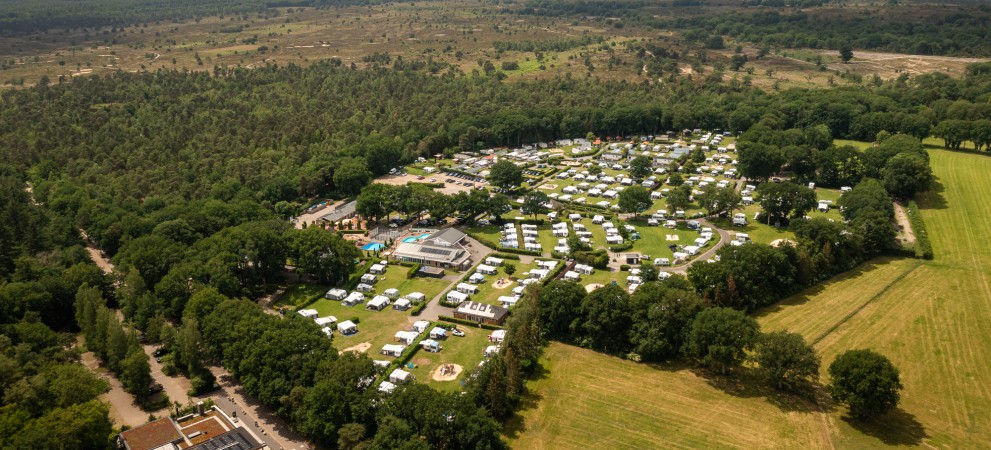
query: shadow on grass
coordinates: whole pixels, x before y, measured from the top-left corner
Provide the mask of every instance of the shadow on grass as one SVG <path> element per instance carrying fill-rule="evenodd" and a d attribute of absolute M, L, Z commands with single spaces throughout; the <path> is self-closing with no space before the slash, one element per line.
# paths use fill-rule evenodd
<path fill-rule="evenodd" d="M 725 376 L 700 368 L 692 368 L 692 372 L 704 380 L 711 386 L 735 397 L 753 399 L 761 399 L 774 406 L 783 412 L 794 412 L 805 413 L 826 412 L 832 409 L 832 405 L 820 388 L 812 386 L 793 392 L 789 392 L 778 390 L 769 385 L 764 377 L 755 369 L 744 367 L 738 367 Z"/>
<path fill-rule="evenodd" d="M 863 263 L 851 270 L 832 277 L 807 288 L 800 293 L 792 296 L 759 310 L 752 314 L 755 319 L 759 319 L 765 316 L 777 313 L 787 307 L 801 305 L 806 303 L 811 300 L 814 296 L 822 292 L 831 285 L 837 283 L 842 283 L 868 273 L 881 266 L 897 259 L 898 258 L 883 257 L 873 259 Z"/>
<path fill-rule="evenodd" d="M 924 427 L 914 416 L 900 408 L 896 408 L 884 415 L 870 420 L 862 420 L 843 415 L 842 420 L 855 429 L 867 435 L 878 439 L 887 445 L 893 445 L 904 446 L 921 444 L 928 436 Z"/>
<path fill-rule="evenodd" d="M 920 209 L 925 210 L 935 210 L 946 209 L 948 206 L 943 194 L 945 190 L 944 185 L 940 182 L 938 177 L 934 175 L 931 183 L 929 189 L 925 192 L 920 193 L 917 197 Z"/>
<path fill-rule="evenodd" d="M 528 389 L 520 398 L 520 402 L 513 415 L 506 420 L 503 425 L 503 434 L 510 439 L 515 439 L 528 430 L 522 413 L 530 410 L 536 408 L 543 399 L 543 395 Z M 538 364 L 534 369 L 533 373 L 528 377 L 528 381 L 541 380 L 548 378 L 549 372 L 542 364 Z"/>

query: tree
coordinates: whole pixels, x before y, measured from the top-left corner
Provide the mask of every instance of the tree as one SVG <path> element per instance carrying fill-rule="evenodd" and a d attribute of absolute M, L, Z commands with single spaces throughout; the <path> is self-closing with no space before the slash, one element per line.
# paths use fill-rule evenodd
<path fill-rule="evenodd" d="M 627 350 L 629 346 L 628 333 L 631 323 L 631 309 L 627 291 L 616 284 L 610 284 L 594 291 L 586 296 L 582 303 L 581 309 L 582 315 L 582 344 L 590 348 L 608 353 L 617 353 Z"/>
<path fill-rule="evenodd" d="M 356 212 L 365 218 L 374 221 L 383 218 L 393 211 L 392 197 L 396 187 L 388 185 L 374 183 L 364 187 L 361 191 L 357 198 L 356 207 Z"/>
<path fill-rule="evenodd" d="M 140 397 L 147 395 L 150 386 L 152 382 L 148 357 L 138 346 L 131 349 L 128 355 L 121 363 L 120 378 L 121 382 L 126 390 Z"/>
<path fill-rule="evenodd" d="M 521 207 L 521 212 L 524 214 L 531 215 L 535 218 L 539 214 L 545 213 L 548 209 L 546 205 L 549 201 L 549 197 L 544 192 L 536 190 L 532 190 L 525 195 L 524 196 L 524 201 Z"/>
<path fill-rule="evenodd" d="M 342 158 L 337 164 L 334 172 L 333 179 L 334 185 L 337 191 L 347 196 L 351 196 L 360 193 L 365 186 L 372 180 L 372 175 L 365 160 L 360 158 Z"/>
<path fill-rule="evenodd" d="M 907 200 L 913 198 L 916 193 L 927 189 L 932 179 L 932 171 L 927 161 L 915 154 L 902 153 L 895 156 L 888 161 L 883 171 L 883 183 L 886 190 L 896 197 Z"/>
<path fill-rule="evenodd" d="M 516 271 L 516 266 L 513 264 L 506 264 L 504 267 L 504 271 L 506 275 L 511 277 Z"/>
<path fill-rule="evenodd" d="M 639 288 L 631 298 L 633 313 L 632 318 L 633 324 L 630 331 L 630 338 L 634 352 L 641 356 L 643 361 L 660 361 L 675 357 L 683 345 L 686 334 L 695 317 L 704 308 L 697 294 L 692 291 L 671 286 L 665 282 L 648 281 Z"/>
<path fill-rule="evenodd" d="M 831 393 L 834 399 L 848 405 L 852 416 L 859 419 L 869 419 L 883 414 L 896 407 L 900 399 L 899 391 L 904 387 L 900 382 L 898 369 L 884 356 L 871 350 L 862 349 L 860 350 L 849 350 L 838 357 L 829 367 L 829 373 L 832 380 Z"/>
<path fill-rule="evenodd" d="M 522 168 L 511 162 L 506 160 L 502 160 L 492 165 L 490 169 L 489 181 L 492 185 L 509 190 L 518 187 L 524 180 Z"/>
<path fill-rule="evenodd" d="M 653 172 L 653 161 L 647 156 L 642 155 L 634 158 L 630 163 L 630 169 L 629 171 L 632 178 L 636 180 L 641 180 L 650 176 Z"/>
<path fill-rule="evenodd" d="M 542 318 L 548 337 L 565 341 L 570 341 L 580 322 L 582 304 L 586 294 L 584 287 L 578 283 L 562 280 L 554 280 L 547 284 L 541 291 L 541 306 L 540 310 Z"/>
<path fill-rule="evenodd" d="M 746 141 L 741 141 L 738 145 L 739 160 L 738 165 L 741 174 L 749 179 L 761 181 L 765 181 L 770 177 L 781 170 L 781 166 L 785 161 L 784 157 L 777 147 L 759 143 Z"/>
<path fill-rule="evenodd" d="M 729 368 L 740 364 L 744 359 L 747 351 L 751 350 L 756 343 L 759 336 L 759 326 L 755 320 L 744 313 L 730 308 L 721 308 L 717 307 L 707 309 L 698 314 L 693 321 L 685 343 L 685 353 L 689 356 L 695 358 L 702 364 L 718 371 L 722 374 L 726 374 Z"/>
<path fill-rule="evenodd" d="M 768 224 L 773 220 L 784 220 L 800 218 L 816 206 L 817 200 L 815 192 L 807 187 L 790 182 L 783 182 L 779 183 L 764 183 L 757 189 L 760 194 L 760 203 L 763 211 L 768 217 Z"/>
<path fill-rule="evenodd" d="M 691 190 L 690 186 L 685 185 L 681 185 L 672 189 L 665 196 L 667 208 L 673 211 L 676 210 L 682 210 L 688 207 L 691 203 Z"/>
<path fill-rule="evenodd" d="M 907 153 L 919 156 L 928 162 L 928 155 L 924 149 L 920 140 L 912 136 L 904 134 L 896 134 L 889 137 L 875 146 L 870 147 L 863 152 L 862 158 L 864 169 L 864 175 L 873 178 L 881 178 L 885 167 L 890 159 L 899 154 L 903 153 Z"/>
<path fill-rule="evenodd" d="M 845 44 L 839 49 L 839 54 L 843 63 L 848 63 L 854 56 L 852 48 L 849 44 Z"/>
<path fill-rule="evenodd" d="M 710 216 L 718 215 L 722 216 L 731 214 L 733 210 L 739 207 L 742 201 L 742 196 L 733 187 L 720 188 L 714 185 L 708 185 L 702 188 L 701 193 L 697 196 L 696 201 L 706 212 Z"/>
<path fill-rule="evenodd" d="M 640 213 L 646 211 L 652 206 L 653 202 L 649 191 L 645 188 L 641 186 L 630 186 L 619 193 L 618 205 L 623 212 L 629 213 L 633 213 L 635 218 Z"/>
<path fill-rule="evenodd" d="M 496 193 L 487 199 L 485 203 L 485 212 L 496 220 L 500 220 L 502 215 L 511 209 L 510 200 L 508 196 L 500 193 Z M 476 191 L 479 192 L 488 192 L 486 191 Z"/>
<path fill-rule="evenodd" d="M 766 334 L 761 337 L 757 345 L 754 359 L 759 365 L 761 370 L 772 384 L 779 389 L 786 390 L 793 390 L 817 381 L 819 376 L 820 359 L 811 345 L 807 344 L 801 334 L 779 331 Z"/>
<path fill-rule="evenodd" d="M 315 277 L 322 283 L 336 284 L 348 279 L 355 266 L 355 260 L 361 255 L 354 245 L 339 236 L 316 227 L 312 227 L 302 230 L 291 230 L 289 236 L 290 252 L 298 268 L 308 275 Z"/>

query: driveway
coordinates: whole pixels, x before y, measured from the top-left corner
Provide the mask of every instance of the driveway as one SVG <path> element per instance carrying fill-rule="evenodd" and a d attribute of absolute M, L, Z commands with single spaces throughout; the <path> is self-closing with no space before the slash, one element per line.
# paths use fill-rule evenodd
<path fill-rule="evenodd" d="M 444 281 L 450 281 L 449 285 L 436 296 L 430 300 L 427 307 L 423 310 L 419 316 L 410 316 L 410 321 L 425 320 L 436 321 L 440 315 L 452 315 L 454 309 L 440 305 L 440 301 L 446 293 L 455 284 L 464 276 L 461 272 L 457 274 L 449 275 L 444 276 Z M 465 249 L 470 252 L 473 264 L 477 264 L 483 260 L 494 251 L 467 235 Z"/>
<path fill-rule="evenodd" d="M 152 354 L 158 346 L 148 345 L 143 346 L 144 351 L 148 356 L 151 369 L 151 375 L 154 381 L 162 385 L 164 391 L 172 402 L 178 401 L 181 405 L 189 405 L 191 399 L 187 393 L 191 388 L 191 384 L 189 380 L 182 376 L 171 377 L 164 374 L 162 370 L 162 364 L 158 362 Z"/>

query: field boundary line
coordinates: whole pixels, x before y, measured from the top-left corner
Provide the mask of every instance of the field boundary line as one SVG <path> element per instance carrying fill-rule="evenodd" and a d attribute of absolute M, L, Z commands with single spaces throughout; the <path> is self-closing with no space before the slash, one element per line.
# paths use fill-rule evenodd
<path fill-rule="evenodd" d="M 814 346 L 816 345 L 841 326 L 850 320 L 875 300 L 881 297 L 887 290 L 923 265 L 921 261 L 916 261 L 916 264 L 898 276 L 888 283 L 881 289 L 877 293 L 873 295 L 862 304 L 841 319 L 836 323 L 812 340 L 810 344 Z"/>

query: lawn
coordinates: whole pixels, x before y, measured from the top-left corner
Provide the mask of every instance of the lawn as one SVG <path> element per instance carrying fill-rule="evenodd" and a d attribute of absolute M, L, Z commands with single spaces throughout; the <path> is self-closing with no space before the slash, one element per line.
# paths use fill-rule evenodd
<path fill-rule="evenodd" d="M 397 331 L 407 330 L 416 318 L 411 316 L 408 311 L 399 311 L 388 307 L 379 312 L 367 309 L 364 303 L 351 307 L 342 306 L 340 301 L 321 299 L 307 307 L 316 309 L 321 317 L 329 315 L 337 317 L 339 321 L 349 320 L 356 317 L 360 320 L 357 325 L 359 332 L 348 336 L 343 336 L 335 331 L 333 339 L 335 347 L 340 351 L 365 342 L 372 344 L 367 353 L 372 359 L 393 359 L 378 353 L 384 344 L 394 343 L 394 336 Z"/>
<path fill-rule="evenodd" d="M 530 394 L 525 398 L 522 410 L 505 424 L 504 435 L 512 448 L 601 449 L 636 448 L 759 448 L 805 449 L 829 448 L 828 435 L 806 402 L 763 391 L 750 378 L 741 384 L 725 385 L 724 380 L 703 378 L 684 367 L 667 365 L 655 366 L 641 364 L 558 343 L 551 343 L 541 360 L 542 373 L 527 384 Z"/>
<path fill-rule="evenodd" d="M 330 288 L 329 286 L 317 284 L 302 283 L 293 285 L 287 288 L 285 292 L 277 299 L 276 306 L 288 306 L 297 308 L 305 304 L 314 298 L 323 296 Z"/>
<path fill-rule="evenodd" d="M 923 262 L 877 260 L 854 272 L 788 300 L 759 317 L 766 329 L 788 328 L 816 341 L 825 367 L 841 352 L 855 348 L 871 348 L 888 356 L 900 370 L 903 387 L 901 408 L 867 426 L 843 418 L 841 409 L 826 415 L 835 445 L 853 448 L 916 446 L 952 448 L 991 448 L 991 421 L 985 413 L 991 406 L 991 326 L 986 325 L 991 313 L 991 247 L 984 244 L 991 231 L 991 213 L 986 207 L 986 199 L 991 197 L 991 184 L 985 175 L 991 171 L 991 160 L 985 156 L 931 149 L 932 164 L 937 180 L 934 189 L 918 197 L 937 259 Z"/>
<path fill-rule="evenodd" d="M 672 244 L 684 246 L 694 245 L 694 240 L 700 237 L 699 232 L 687 228 L 683 222 L 674 230 L 661 226 L 648 226 L 645 219 L 628 221 L 630 224 L 636 227 L 641 236 L 639 240 L 634 241 L 633 252 L 649 255 L 651 259 L 656 258 L 666 258 L 673 259 L 673 252 L 667 245 Z M 713 230 L 713 239 L 702 251 L 718 243 L 719 235 Z M 677 236 L 677 240 L 668 240 L 668 236 Z"/>
<path fill-rule="evenodd" d="M 504 265 L 497 268 L 497 275 L 487 275 L 485 283 L 479 285 L 479 293 L 470 297 L 472 301 L 501 306 L 501 303 L 497 300 L 501 296 L 512 296 L 512 289 L 520 284 L 514 283 L 503 289 L 497 289 L 493 287 L 493 283 L 497 280 L 504 277 L 509 277 L 505 273 L 505 269 L 506 265 L 513 265 L 517 268 L 512 277 L 520 281 L 524 276 L 523 273 L 528 271 L 537 267 L 535 263 L 523 264 L 519 261 L 513 260 L 505 260 Z"/>
<path fill-rule="evenodd" d="M 441 279 L 422 277 L 407 278 L 407 274 L 410 268 L 396 264 L 390 263 L 388 266 L 384 275 L 380 275 L 378 282 L 374 285 L 375 289 L 375 293 L 381 293 L 390 288 L 395 288 L 399 290 L 401 296 L 414 292 L 419 292 L 424 293 L 428 301 L 443 291 L 450 283 Z"/>
<path fill-rule="evenodd" d="M 428 384 L 439 390 L 446 391 L 460 391 L 461 387 L 466 375 L 477 366 L 484 359 L 483 354 L 485 347 L 489 345 L 488 336 L 492 331 L 478 328 L 458 326 L 465 333 L 465 337 L 450 336 L 441 342 L 443 349 L 439 352 L 430 352 L 420 349 L 411 360 L 416 366 L 411 372 L 416 378 L 417 383 Z M 439 365 L 449 363 L 456 364 L 462 366 L 463 370 L 456 380 L 450 381 L 434 381 L 430 375 Z"/>
<path fill-rule="evenodd" d="M 711 221 L 715 226 L 733 233 L 740 232 L 748 234 L 751 240 L 758 243 L 769 244 L 775 240 L 780 239 L 786 239 L 795 240 L 795 236 L 793 232 L 783 227 L 774 227 L 764 222 L 760 222 L 753 220 L 755 213 L 760 212 L 761 208 L 758 204 L 754 204 L 735 211 L 735 213 L 745 213 L 748 222 L 746 226 L 740 227 L 732 225 L 732 220 L 728 218 L 713 219 Z M 838 212 L 830 212 L 832 218 L 837 219 L 839 218 Z"/>

